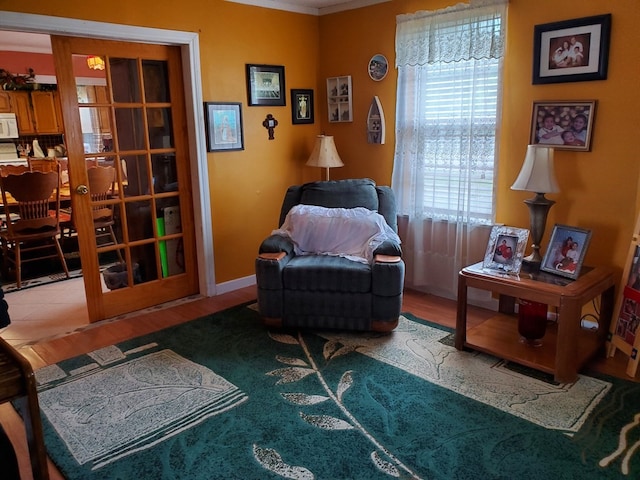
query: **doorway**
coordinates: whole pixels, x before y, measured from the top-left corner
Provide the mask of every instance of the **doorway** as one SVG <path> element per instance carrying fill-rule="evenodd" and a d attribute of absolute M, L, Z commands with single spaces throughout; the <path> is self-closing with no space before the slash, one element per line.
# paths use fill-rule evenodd
<path fill-rule="evenodd" d="M 50 17 L 9 12 L 3 12 L 0 16 L 0 29 L 51 34 L 62 32 L 87 38 L 109 38 L 123 41 L 127 40 L 174 45 L 180 49 L 184 60 L 183 80 L 185 85 L 186 137 L 192 174 L 190 180 L 194 198 L 193 203 L 194 223 L 197 231 L 203 233 L 195 238 L 197 262 L 201 267 L 198 272 L 198 284 L 200 293 L 207 296 L 216 295 L 213 259 L 213 241 L 210 229 L 210 208 L 208 196 L 209 187 L 204 134 L 202 127 L 204 115 L 202 109 L 199 72 L 199 47 L 197 34 L 157 29 L 129 27 L 121 25 L 56 18 L 54 23 Z"/>

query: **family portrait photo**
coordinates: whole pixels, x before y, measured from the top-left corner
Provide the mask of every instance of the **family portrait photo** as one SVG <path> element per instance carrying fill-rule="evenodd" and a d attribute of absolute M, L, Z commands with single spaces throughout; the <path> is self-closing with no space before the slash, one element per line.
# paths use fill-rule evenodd
<path fill-rule="evenodd" d="M 611 14 L 567 20 L 534 26 L 534 47 L 533 84 L 541 84 L 599 80 L 607 79 L 609 45 L 611 24 Z"/>
<path fill-rule="evenodd" d="M 529 230 L 499 225 L 493 227 L 491 231 L 483 264 L 483 268 L 487 268 L 493 270 L 498 270 L 512 274 L 518 274 L 521 268 L 524 251 L 528 238 Z"/>
<path fill-rule="evenodd" d="M 555 225 L 551 237 L 550 242 L 541 266 L 541 270 L 574 279 L 578 277 L 580 272 L 586 251 L 588 247 L 591 236 L 591 232 L 588 230 L 562 225 Z"/>
<path fill-rule="evenodd" d="M 539 102 L 534 102 L 533 108 L 530 144 L 546 145 L 559 149 L 589 151 L 591 147 L 591 141 L 595 109 L 595 100 L 579 102 L 555 102 L 551 103 Z"/>

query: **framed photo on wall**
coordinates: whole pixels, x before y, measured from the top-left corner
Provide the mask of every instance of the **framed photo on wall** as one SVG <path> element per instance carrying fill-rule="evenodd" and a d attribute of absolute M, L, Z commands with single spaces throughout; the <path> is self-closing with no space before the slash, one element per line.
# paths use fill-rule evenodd
<path fill-rule="evenodd" d="M 310 89 L 291 89 L 291 99 L 292 121 L 293 124 L 314 124 L 314 92 Z"/>
<path fill-rule="evenodd" d="M 246 64 L 246 76 L 248 95 L 248 106 L 286 106 L 285 89 L 285 66 Z"/>
<path fill-rule="evenodd" d="M 544 271 L 573 279 L 578 278 L 591 237 L 591 231 L 586 229 L 556 224 L 553 229 L 548 248 L 542 261 L 540 269 Z"/>
<path fill-rule="evenodd" d="M 590 151 L 596 104 L 595 100 L 587 101 L 558 101 L 548 102 L 534 101 L 530 135 L 530 144 L 547 145 L 556 149 L 583 151 Z"/>
<path fill-rule="evenodd" d="M 243 137 L 242 110 L 240 102 L 205 102 L 206 129 L 207 143 L 207 151 L 211 152 L 216 151 L 227 151 L 244 150 Z"/>
<path fill-rule="evenodd" d="M 521 268 L 529 232 L 528 230 L 524 229 L 505 226 L 494 226 L 491 231 L 483 264 L 483 268 L 500 271 L 511 274 L 518 274 Z"/>
<path fill-rule="evenodd" d="M 605 80 L 607 76 L 609 47 L 611 26 L 611 14 L 601 15 L 539 25 L 534 27 L 534 43 L 533 84 L 541 84 L 598 80 Z"/>

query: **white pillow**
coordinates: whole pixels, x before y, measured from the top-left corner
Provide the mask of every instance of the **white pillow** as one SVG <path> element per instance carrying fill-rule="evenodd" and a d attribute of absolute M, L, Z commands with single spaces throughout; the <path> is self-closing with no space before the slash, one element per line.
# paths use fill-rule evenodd
<path fill-rule="evenodd" d="M 373 259 L 373 251 L 386 240 L 392 240 L 400 244 L 399 236 L 388 225 L 382 215 L 362 207 L 349 209 L 341 208 L 328 208 L 310 205 L 296 205 L 289 211 L 281 228 L 271 233 L 288 237 L 294 242 L 296 255 L 318 254 L 339 256 L 364 263 L 371 263 Z"/>

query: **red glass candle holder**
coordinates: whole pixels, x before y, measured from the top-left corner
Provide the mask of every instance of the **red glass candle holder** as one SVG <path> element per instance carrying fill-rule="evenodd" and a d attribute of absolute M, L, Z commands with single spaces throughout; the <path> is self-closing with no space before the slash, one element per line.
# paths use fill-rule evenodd
<path fill-rule="evenodd" d="M 548 308 L 547 304 L 520 299 L 519 303 L 518 324 L 518 331 L 520 335 L 520 341 L 525 344 L 531 346 L 542 346 L 542 339 L 545 335 L 547 322 L 547 314 Z"/>

